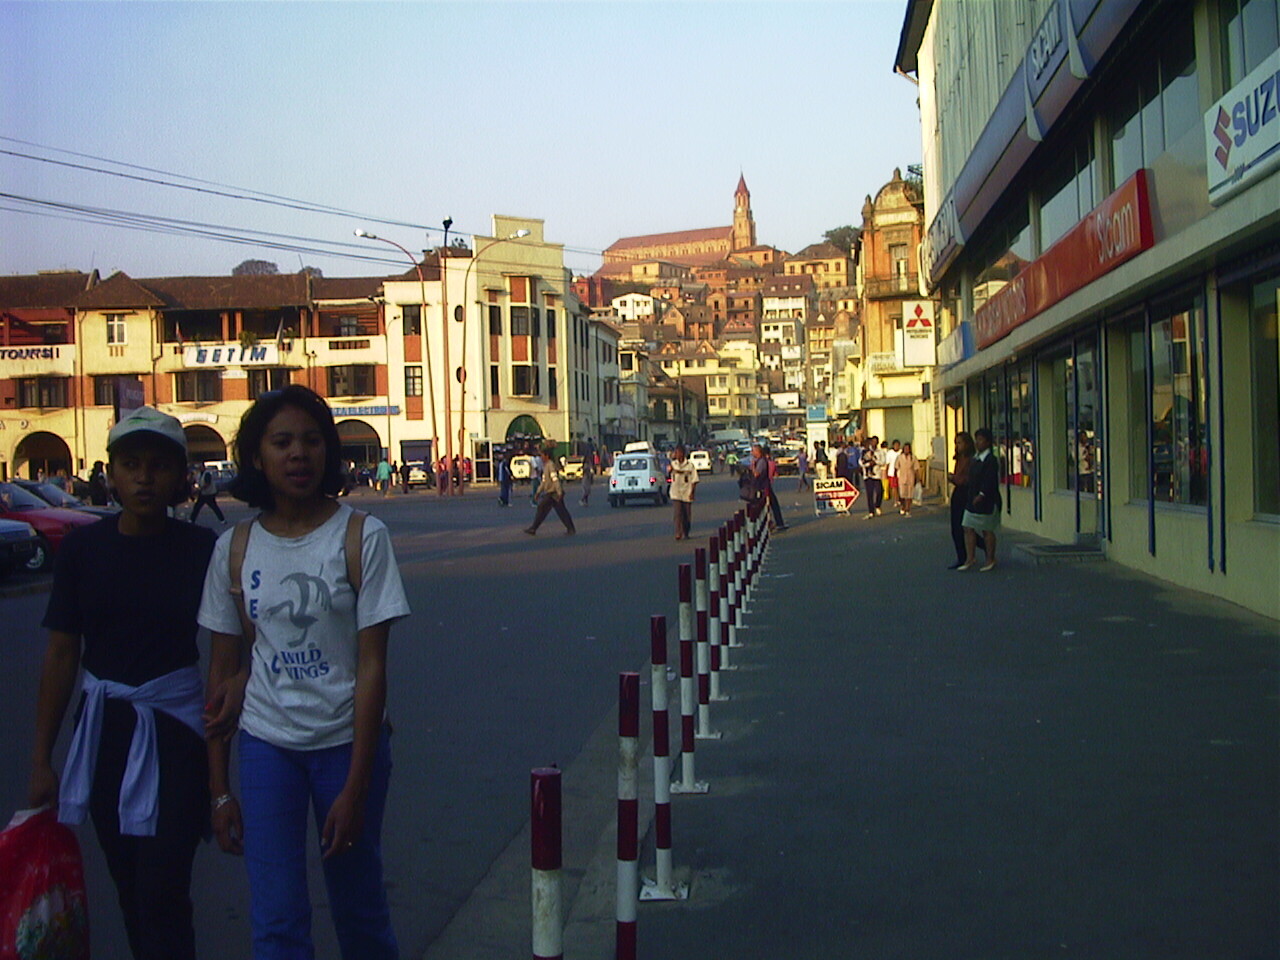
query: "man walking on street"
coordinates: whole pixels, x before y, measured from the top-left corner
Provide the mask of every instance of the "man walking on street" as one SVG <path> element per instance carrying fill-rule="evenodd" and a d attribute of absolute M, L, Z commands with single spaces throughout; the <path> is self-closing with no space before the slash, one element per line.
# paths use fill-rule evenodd
<path fill-rule="evenodd" d="M 538 490 L 537 510 L 532 525 L 522 531 L 531 536 L 536 535 L 537 529 L 549 513 L 554 509 L 567 530 L 565 535 L 572 535 L 577 532 L 572 518 L 564 504 L 564 495 L 561 472 L 552 454 L 550 447 L 544 447 L 540 453 L 542 465 L 542 478 Z"/>
<path fill-rule="evenodd" d="M 582 495 L 579 504 L 585 507 L 589 505 L 589 500 L 593 483 L 595 468 L 595 449 L 592 440 L 588 438 L 586 451 L 583 458 L 582 471 Z"/>
<path fill-rule="evenodd" d="M 867 442 L 867 446 L 861 459 L 866 490 L 868 512 L 865 518 L 870 519 L 881 514 L 881 505 L 883 498 L 883 480 L 886 461 L 884 452 L 879 449 L 878 437 L 873 436 Z"/>
<path fill-rule="evenodd" d="M 198 483 L 198 489 L 197 500 L 188 519 L 194 524 L 201 509 L 207 505 L 211 508 L 221 523 L 226 525 L 226 519 L 216 500 L 217 494 L 216 480 L 211 468 L 204 466 L 201 471 Z"/>
<path fill-rule="evenodd" d="M 377 488 L 382 494 L 385 497 L 389 495 L 390 481 L 392 474 L 392 469 L 390 464 L 384 455 L 377 466 L 375 476 Z"/>

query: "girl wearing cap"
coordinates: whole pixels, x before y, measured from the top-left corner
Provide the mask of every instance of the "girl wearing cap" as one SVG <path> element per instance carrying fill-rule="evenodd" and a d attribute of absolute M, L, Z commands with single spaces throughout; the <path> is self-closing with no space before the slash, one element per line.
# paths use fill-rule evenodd
<path fill-rule="evenodd" d="M 35 742 L 27 803 L 34 808 L 57 802 L 61 821 L 80 824 L 90 814 L 114 884 L 134 959 L 195 957 L 190 881 L 194 850 L 209 824 L 206 754 L 201 717 L 203 687 L 198 662 L 196 614 L 214 541 L 213 532 L 168 517 L 168 508 L 186 499 L 186 441 L 179 421 L 150 407 L 139 408 L 117 423 L 109 433 L 107 470 L 122 512 L 68 533 L 55 558 L 53 583 L 43 623 L 49 634 L 38 694 Z M 53 749 L 81 667 L 84 673 L 76 726 L 61 781 L 52 766 Z"/>
<path fill-rule="evenodd" d="M 387 644 L 391 624 L 410 613 L 386 527 L 375 518 L 354 513 L 335 499 L 342 487 L 339 435 L 325 400 L 299 384 L 261 397 L 243 418 L 234 444 L 238 471 L 231 493 L 263 512 L 220 537 L 207 576 L 199 621 L 213 632 L 210 672 L 209 755 L 214 830 L 223 851 L 244 854 L 250 882 L 254 958 L 313 958 L 306 865 L 309 809 L 315 812 L 331 912 L 345 959 L 380 960 L 399 956 L 382 877 L 380 834 L 390 775 L 390 731 L 385 721 Z M 227 733 L 235 727 L 237 714 L 241 805 L 230 793 Z"/>

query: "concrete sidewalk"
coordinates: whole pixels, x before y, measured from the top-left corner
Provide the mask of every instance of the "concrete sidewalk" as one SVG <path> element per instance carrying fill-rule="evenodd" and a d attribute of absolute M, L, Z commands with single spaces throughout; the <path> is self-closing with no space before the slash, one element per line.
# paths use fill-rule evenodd
<path fill-rule="evenodd" d="M 670 960 L 749 958 L 937 958 L 941 960 L 1060 957 L 1188 959 L 1280 957 L 1280 646 L 1277 623 L 1106 563 L 1021 566 L 1006 562 L 993 574 L 947 572 L 951 549 L 942 512 L 912 517 L 801 519 L 775 540 L 737 671 L 723 678 L 732 702 L 715 706 L 712 720 L 725 739 L 698 745 L 698 774 L 712 785 L 708 796 L 674 798 L 675 863 L 693 872 L 690 902 L 640 906 L 640 956 Z"/>

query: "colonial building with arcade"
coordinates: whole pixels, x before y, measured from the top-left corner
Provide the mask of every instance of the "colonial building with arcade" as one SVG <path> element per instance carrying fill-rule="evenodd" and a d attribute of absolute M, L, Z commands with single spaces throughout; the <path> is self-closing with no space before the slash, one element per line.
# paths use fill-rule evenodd
<path fill-rule="evenodd" d="M 474 460 L 477 480 L 491 477 L 494 448 L 511 438 L 540 436 L 566 443 L 605 436 L 618 425 L 617 328 L 592 319 L 570 290 L 561 245 L 545 242 L 541 220 L 495 216 L 493 237 L 474 237 L 472 248 L 454 246 L 426 252 L 402 274 L 385 277 L 322 278 L 308 274 L 161 278 L 74 272 L 0 278 L 0 478 L 87 474 L 94 461 L 106 458 L 106 436 L 120 408 L 142 400 L 176 416 L 184 424 L 193 461 L 227 460 L 240 418 L 257 396 L 290 383 L 305 384 L 329 400 L 348 459 L 360 464 L 460 455 Z"/>

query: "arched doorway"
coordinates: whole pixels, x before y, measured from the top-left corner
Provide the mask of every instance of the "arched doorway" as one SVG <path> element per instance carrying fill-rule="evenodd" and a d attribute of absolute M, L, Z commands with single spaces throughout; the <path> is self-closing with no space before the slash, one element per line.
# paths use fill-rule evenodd
<path fill-rule="evenodd" d="M 382 444 L 374 428 L 365 422 L 357 420 L 345 420 L 336 424 L 341 444 L 341 460 L 346 461 L 354 461 L 358 467 L 379 462 L 381 455 Z"/>
<path fill-rule="evenodd" d="M 506 431 L 506 441 L 533 440 L 542 440 L 544 436 L 541 426 L 533 416 L 527 415 L 520 415 L 513 420 Z"/>
<path fill-rule="evenodd" d="M 204 463 L 229 459 L 226 444 L 218 433 L 210 427 L 202 424 L 184 425 L 188 451 L 189 460 Z"/>
<path fill-rule="evenodd" d="M 59 470 L 65 471 L 68 476 L 72 475 L 72 460 L 69 448 L 62 438 L 52 433 L 40 431 L 24 437 L 19 443 L 14 454 L 14 468 L 15 476 L 36 479 L 39 472 L 43 471 L 45 477 L 54 477 Z"/>

